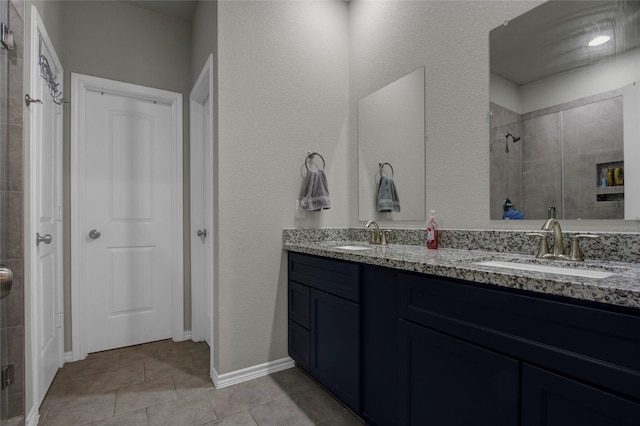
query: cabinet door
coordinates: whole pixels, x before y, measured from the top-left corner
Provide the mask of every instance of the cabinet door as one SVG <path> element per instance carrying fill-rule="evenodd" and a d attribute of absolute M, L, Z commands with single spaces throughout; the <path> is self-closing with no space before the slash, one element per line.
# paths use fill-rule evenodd
<path fill-rule="evenodd" d="M 359 406 L 360 364 L 359 366 L 360 347 L 359 338 L 360 334 L 359 305 L 348 300 L 314 289 L 310 289 L 311 309 L 310 328 L 311 342 L 310 373 L 353 410 L 359 412 Z"/>
<path fill-rule="evenodd" d="M 619 425 L 638 425 L 640 421 L 640 404 L 633 402 L 573 380 L 535 367 L 524 364 L 522 371 L 522 426 L 545 425 L 614 426 Z"/>
<path fill-rule="evenodd" d="M 361 293 L 361 317 L 362 321 L 361 340 L 362 350 L 361 365 L 361 416 L 368 424 L 378 426 L 392 426 L 398 424 L 398 312 L 398 302 L 397 271 L 387 268 L 367 266 L 361 269 L 362 282 Z"/>
<path fill-rule="evenodd" d="M 400 378 L 401 424 L 422 425 L 519 425 L 519 362 L 513 359 L 427 328 L 400 320 Z"/>

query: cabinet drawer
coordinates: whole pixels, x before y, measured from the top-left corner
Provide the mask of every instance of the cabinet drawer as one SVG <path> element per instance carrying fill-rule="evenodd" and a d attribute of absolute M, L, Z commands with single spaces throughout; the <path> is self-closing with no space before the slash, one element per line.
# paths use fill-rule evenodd
<path fill-rule="evenodd" d="M 347 262 L 296 253 L 289 253 L 289 279 L 297 282 L 344 298 L 358 303 L 360 299 L 359 288 L 360 269 L 359 265 Z"/>
<path fill-rule="evenodd" d="M 293 282 L 289 282 L 289 295 L 288 299 L 289 315 L 289 319 L 294 321 L 305 328 L 309 329 L 309 312 L 310 310 L 309 287 Z"/>
<path fill-rule="evenodd" d="M 400 274 L 400 316 L 412 321 L 506 353 L 517 358 L 566 373 L 629 395 L 636 399 L 640 397 L 640 316 L 582 305 L 503 290 L 486 288 L 476 284 L 421 275 Z"/>
<path fill-rule="evenodd" d="M 308 371 L 310 366 L 310 331 L 304 328 L 295 322 L 290 320 L 289 322 L 288 345 L 288 351 L 291 358 L 294 359 L 299 366 Z"/>

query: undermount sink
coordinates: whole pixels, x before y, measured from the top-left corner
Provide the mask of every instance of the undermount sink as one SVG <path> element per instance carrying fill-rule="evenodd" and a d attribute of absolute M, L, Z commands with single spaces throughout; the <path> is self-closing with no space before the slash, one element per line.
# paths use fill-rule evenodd
<path fill-rule="evenodd" d="M 483 261 L 481 262 L 476 262 L 475 265 L 512 269 L 549 273 L 574 276 L 599 279 L 606 278 L 615 275 L 617 272 L 612 272 L 600 270 L 585 269 L 572 267 L 567 267 L 544 265 L 539 264 L 523 263 L 504 261 Z"/>
<path fill-rule="evenodd" d="M 334 248 L 336 249 L 340 249 L 344 250 L 357 251 L 369 250 L 372 248 L 370 247 L 359 246 L 353 245 L 347 245 L 343 246 L 338 246 Z"/>

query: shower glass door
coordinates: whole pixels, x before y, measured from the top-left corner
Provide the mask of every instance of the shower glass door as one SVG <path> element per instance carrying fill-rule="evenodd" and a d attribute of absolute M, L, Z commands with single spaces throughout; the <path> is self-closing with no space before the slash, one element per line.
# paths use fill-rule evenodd
<path fill-rule="evenodd" d="M 0 299 L 0 369 L 8 364 L 7 314 L 7 304 L 10 280 L 10 271 L 5 268 L 7 253 L 6 247 L 7 215 L 7 193 L 6 189 L 8 165 L 8 128 L 6 124 L 8 120 L 8 77 L 9 55 L 7 50 L 0 46 L 0 281 L 2 285 L 2 293 Z M 1 382 L 0 407 L 0 426 L 6 426 L 8 413 L 8 389 Z M 9 7 L 8 0 L 0 0 L 0 22 L 8 23 Z"/>

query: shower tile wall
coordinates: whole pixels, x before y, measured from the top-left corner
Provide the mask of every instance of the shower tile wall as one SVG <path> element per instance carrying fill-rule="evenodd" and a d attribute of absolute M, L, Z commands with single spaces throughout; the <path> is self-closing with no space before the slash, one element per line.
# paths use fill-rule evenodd
<path fill-rule="evenodd" d="M 564 186 L 565 218 L 603 218 L 620 219 L 624 218 L 624 201 L 597 201 L 597 163 L 623 162 L 623 108 L 622 95 L 613 98 L 562 111 L 564 151 Z"/>
<path fill-rule="evenodd" d="M 504 202 L 508 197 L 518 210 L 522 208 L 523 201 L 522 196 L 522 144 L 509 142 L 509 153 L 506 152 L 506 133 L 511 133 L 518 136 L 522 134 L 519 114 L 496 104 L 490 103 L 492 113 L 491 120 L 490 151 L 490 186 L 490 216 L 492 220 L 502 219 Z"/>
<path fill-rule="evenodd" d="M 522 141 L 523 149 L 523 193 L 525 194 L 523 208 L 526 218 L 538 219 L 547 217 L 548 206 L 556 206 L 557 218 L 563 218 L 561 198 L 562 194 L 562 161 L 560 141 L 560 125 L 559 114 L 555 113 L 523 121 L 523 137 Z"/>
<path fill-rule="evenodd" d="M 24 49 L 24 1 L 9 1 L 9 13 L 8 26 L 14 33 L 15 50 L 9 51 L 1 49 L 0 55 L 8 55 L 8 100 L 2 102 L 3 108 L 0 118 L 1 146 L 0 145 L 2 163 L 0 167 L 3 171 L 0 177 L 0 191 L 5 192 L 7 202 L 2 211 L 7 215 L 2 231 L 5 244 L 3 255 L 13 272 L 13 287 L 10 295 L 6 298 L 7 316 L 6 328 L 2 336 L 7 338 L 9 348 L 8 361 L 15 365 L 15 381 L 9 388 L 8 418 L 20 417 L 25 415 L 24 358 L 25 345 L 24 328 L 24 299 L 23 272 L 24 268 L 23 233 L 23 125 L 23 71 Z"/>
<path fill-rule="evenodd" d="M 621 91 L 617 90 L 521 115 L 497 105 L 491 104 L 492 115 L 491 120 L 491 219 L 501 219 L 503 199 L 510 198 L 528 219 L 546 219 L 549 205 L 556 206 L 558 217 L 567 219 L 588 218 L 624 218 L 624 201 L 597 201 L 597 163 L 623 162 L 623 116 Z M 523 138 L 517 143 L 509 143 L 509 153 L 505 153 L 505 132 L 510 132 Z"/>

